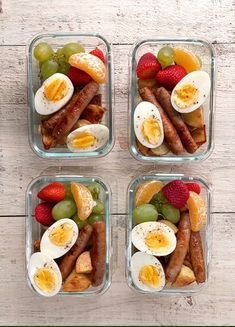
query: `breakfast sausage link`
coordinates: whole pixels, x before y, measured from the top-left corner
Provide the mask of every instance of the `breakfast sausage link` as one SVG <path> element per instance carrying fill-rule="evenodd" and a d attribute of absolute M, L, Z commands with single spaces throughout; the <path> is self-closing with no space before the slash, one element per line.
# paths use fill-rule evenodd
<path fill-rule="evenodd" d="M 106 247 L 106 242 L 105 225 L 104 221 L 98 221 L 92 224 L 93 228 L 92 239 L 91 260 L 92 264 L 92 285 L 95 286 L 99 286 L 103 281 L 105 270 Z"/>
<path fill-rule="evenodd" d="M 167 143 L 170 149 L 173 153 L 177 155 L 181 154 L 184 150 L 182 143 L 178 134 L 175 128 L 171 122 L 167 115 L 161 106 L 156 99 L 156 98 L 153 93 L 148 87 L 145 87 L 139 90 L 139 91 L 141 98 L 145 101 L 151 102 L 153 104 L 158 108 L 162 120 L 164 133 L 165 140 Z"/>
<path fill-rule="evenodd" d="M 95 82 L 93 81 L 89 83 L 81 90 L 76 98 L 76 100 L 75 104 L 70 106 L 69 108 L 59 121 L 53 130 L 52 135 L 55 140 L 60 140 L 63 136 L 67 135 L 79 118 L 84 110 L 90 102 L 97 92 L 99 88 L 99 85 Z"/>
<path fill-rule="evenodd" d="M 78 257 L 85 249 L 92 234 L 93 229 L 91 225 L 86 225 L 80 230 L 78 238 L 76 242 L 70 250 L 63 256 L 62 260 L 59 265 L 59 269 L 60 269 L 62 276 L 63 281 L 67 278 L 74 268 L 76 261 Z"/>
<path fill-rule="evenodd" d="M 180 271 L 188 250 L 190 237 L 190 223 L 189 214 L 190 213 L 186 212 L 181 213 L 178 229 L 177 236 L 177 242 L 176 247 L 174 251 L 171 255 L 166 271 L 166 277 L 167 281 L 173 283 L 176 279 Z"/>
<path fill-rule="evenodd" d="M 171 97 L 169 93 L 164 87 L 160 87 L 160 88 L 154 90 L 154 94 L 162 107 L 167 114 L 177 131 L 182 142 L 185 148 L 189 153 L 193 153 L 197 150 L 198 146 L 192 137 L 188 128 L 184 122 L 181 116 L 173 107 L 171 103 Z"/>
<path fill-rule="evenodd" d="M 190 238 L 190 253 L 193 270 L 196 278 L 197 283 L 202 283 L 206 280 L 205 273 L 205 266 L 203 252 L 202 243 L 201 239 L 200 232 L 193 232 L 192 230 Z"/>

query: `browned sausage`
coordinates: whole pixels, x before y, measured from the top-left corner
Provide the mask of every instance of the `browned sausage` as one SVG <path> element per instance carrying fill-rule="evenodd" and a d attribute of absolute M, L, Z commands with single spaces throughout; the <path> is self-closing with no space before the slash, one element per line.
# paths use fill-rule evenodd
<path fill-rule="evenodd" d="M 163 125 L 165 141 L 166 141 L 170 149 L 173 153 L 177 155 L 181 154 L 184 150 L 182 143 L 178 134 L 175 128 L 171 122 L 167 115 L 161 106 L 156 99 L 156 98 L 153 93 L 148 87 L 145 87 L 139 90 L 139 91 L 141 98 L 145 101 L 151 102 L 153 104 L 157 107 L 161 116 L 162 121 Z"/>
<path fill-rule="evenodd" d="M 104 221 L 98 221 L 92 224 L 93 228 L 92 239 L 91 260 L 93 269 L 92 272 L 92 285 L 94 286 L 98 286 L 102 284 L 105 271 L 106 251 L 106 242 L 105 225 Z"/>
<path fill-rule="evenodd" d="M 53 130 L 52 135 L 55 140 L 59 140 L 60 139 L 70 131 L 81 115 L 84 109 L 85 109 L 97 92 L 99 88 L 99 86 L 96 82 L 92 81 L 86 85 L 79 93 L 77 100 L 74 105 L 69 107 L 69 108 L 63 116 L 58 122 L 54 129 Z"/>
<path fill-rule="evenodd" d="M 197 150 L 198 146 L 192 137 L 188 128 L 184 122 L 181 116 L 173 107 L 171 103 L 171 97 L 169 93 L 164 87 L 160 87 L 160 88 L 154 90 L 154 96 L 155 94 L 157 100 L 165 111 L 176 129 L 183 144 L 188 153 L 193 153 Z"/>
<path fill-rule="evenodd" d="M 91 101 L 90 104 L 99 105 L 97 106 L 102 106 L 102 94 L 96 94 Z"/>
<path fill-rule="evenodd" d="M 171 255 L 166 271 L 166 277 L 167 281 L 173 283 L 176 279 L 180 271 L 188 250 L 190 237 L 190 223 L 189 214 L 187 213 L 181 213 L 180 219 L 178 227 L 177 238 L 177 242 L 176 247 L 174 251 Z"/>
<path fill-rule="evenodd" d="M 200 232 L 193 232 L 192 230 L 190 238 L 190 253 L 193 270 L 196 278 L 197 283 L 202 283 L 204 282 L 206 278 L 205 273 L 205 266 L 203 252 L 202 243 L 201 239 Z"/>
<path fill-rule="evenodd" d="M 48 132 L 52 133 L 53 130 L 57 124 L 64 115 L 70 106 L 74 105 L 77 97 L 79 93 L 78 91 L 76 94 L 75 92 L 69 103 L 64 107 L 51 116 L 49 119 L 42 121 L 42 125 L 44 129 Z"/>
<path fill-rule="evenodd" d="M 74 268 L 76 261 L 78 257 L 85 249 L 92 234 L 93 229 L 91 225 L 86 225 L 80 230 L 78 238 L 76 242 L 73 246 L 63 257 L 59 265 L 59 269 L 60 269 L 62 275 L 62 279 L 65 280 L 72 271 Z"/>

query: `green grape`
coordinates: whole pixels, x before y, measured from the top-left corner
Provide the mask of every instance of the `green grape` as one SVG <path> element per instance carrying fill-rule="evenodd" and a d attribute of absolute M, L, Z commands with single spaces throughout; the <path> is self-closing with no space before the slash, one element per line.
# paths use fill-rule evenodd
<path fill-rule="evenodd" d="M 67 63 L 71 55 L 75 54 L 76 53 L 84 52 L 85 50 L 83 46 L 79 43 L 72 42 L 67 44 L 62 48 L 60 53 L 64 54 L 66 62 L 67 60 Z"/>
<path fill-rule="evenodd" d="M 45 43 L 39 43 L 34 49 L 34 56 L 39 62 L 43 62 L 48 60 L 52 58 L 54 53 L 53 50 L 49 44 Z"/>
<path fill-rule="evenodd" d="M 58 63 L 56 61 L 52 60 L 47 60 L 49 61 L 44 62 L 41 67 L 41 74 L 43 81 L 45 80 L 54 74 L 57 73 L 58 69 Z"/>
<path fill-rule="evenodd" d="M 168 203 L 167 199 L 164 197 L 166 196 L 164 196 L 162 191 L 159 192 L 153 196 L 150 202 L 150 203 L 154 205 L 159 212 L 161 212 L 161 205 L 165 203 Z"/>
<path fill-rule="evenodd" d="M 87 221 L 86 220 L 84 221 L 80 220 L 77 214 L 75 214 L 72 219 L 74 220 L 77 225 L 79 230 L 83 228 L 83 227 L 87 225 Z"/>
<path fill-rule="evenodd" d="M 168 220 L 173 223 L 178 223 L 178 222 L 180 218 L 180 213 L 179 209 L 174 208 L 171 204 L 162 204 L 161 208 L 161 212 L 165 219 Z"/>
<path fill-rule="evenodd" d="M 64 186 L 66 190 L 66 194 L 65 199 L 73 199 L 73 196 L 71 191 L 71 187 L 70 183 L 65 183 Z"/>
<path fill-rule="evenodd" d="M 70 67 L 70 65 L 66 62 L 61 62 L 59 63 L 58 72 L 66 75 Z"/>
<path fill-rule="evenodd" d="M 97 221 L 102 221 L 104 220 L 104 216 L 100 214 L 93 213 L 88 217 L 87 222 L 87 223 L 91 225 L 92 224 Z"/>
<path fill-rule="evenodd" d="M 90 184 L 87 187 L 90 191 L 94 200 L 98 200 L 99 198 L 100 193 L 101 189 L 101 187 L 98 183 L 94 182 Z"/>
<path fill-rule="evenodd" d="M 92 212 L 96 214 L 103 214 L 104 212 L 104 205 L 100 200 L 96 200 L 96 205 L 93 209 Z"/>
<path fill-rule="evenodd" d="M 174 51 L 171 47 L 167 46 L 161 48 L 158 53 L 157 58 L 163 69 L 170 65 L 174 63 L 174 57 L 175 59 Z"/>
<path fill-rule="evenodd" d="M 158 212 L 154 205 L 150 204 L 143 204 L 141 205 L 140 205 L 133 210 L 133 217 L 135 224 L 139 224 L 145 222 L 152 221 L 156 221 L 158 218 Z"/>
<path fill-rule="evenodd" d="M 63 200 L 59 202 L 53 207 L 52 211 L 52 215 L 55 220 L 58 220 L 64 218 L 70 218 L 76 213 L 77 209 L 76 205 L 74 201 L 70 199 L 66 199 L 68 200 Z"/>

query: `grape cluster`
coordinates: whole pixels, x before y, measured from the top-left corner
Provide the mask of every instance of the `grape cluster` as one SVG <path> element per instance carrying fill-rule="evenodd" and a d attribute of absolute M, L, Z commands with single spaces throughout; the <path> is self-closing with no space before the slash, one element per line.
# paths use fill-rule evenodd
<path fill-rule="evenodd" d="M 75 42 L 69 43 L 60 48 L 55 52 L 49 44 L 43 42 L 38 44 L 34 49 L 34 57 L 38 60 L 40 68 L 40 73 L 42 81 L 46 80 L 49 77 L 58 72 L 65 74 L 69 71 L 70 66 L 68 62 L 70 56 L 73 54 L 85 51 L 83 46 L 79 43 Z"/>

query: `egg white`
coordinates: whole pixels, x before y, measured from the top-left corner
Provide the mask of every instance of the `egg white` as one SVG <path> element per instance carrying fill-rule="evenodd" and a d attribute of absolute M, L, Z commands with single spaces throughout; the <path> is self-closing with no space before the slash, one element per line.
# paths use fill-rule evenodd
<path fill-rule="evenodd" d="M 60 291 L 62 284 L 62 276 L 59 268 L 56 262 L 49 256 L 44 253 L 39 252 L 35 252 L 31 257 L 29 261 L 28 268 L 28 275 L 31 283 L 36 291 L 41 295 L 42 295 L 46 297 L 50 297 L 55 295 Z M 38 269 L 43 268 L 43 267 L 47 267 L 52 269 L 56 274 L 58 278 L 58 281 L 56 286 L 54 290 L 50 293 L 43 292 L 36 284 L 34 280 L 34 277 Z"/>
<path fill-rule="evenodd" d="M 173 252 L 176 246 L 176 238 L 173 230 L 165 224 L 164 223 L 152 221 L 153 222 L 146 222 L 136 225 L 132 230 L 131 235 L 131 239 L 133 244 L 139 251 L 158 256 L 165 256 Z M 155 230 L 160 230 L 165 235 L 168 240 L 168 246 L 165 247 L 160 250 L 160 249 L 154 251 L 147 246 L 145 242 L 145 239 L 148 233 Z"/>
<path fill-rule="evenodd" d="M 67 218 L 64 218 L 57 221 L 48 228 L 44 233 L 41 239 L 40 245 L 40 249 L 42 253 L 48 254 L 51 258 L 55 259 L 60 257 L 67 253 L 75 243 L 77 239 L 79 233 L 77 224 L 71 219 Z M 58 246 L 54 244 L 50 241 L 49 236 L 52 230 L 57 227 L 66 223 L 72 225 L 73 229 L 73 236 L 71 242 L 65 246 Z"/>
<path fill-rule="evenodd" d="M 38 90 L 35 95 L 34 101 L 35 103 L 35 109 L 39 114 L 44 115 L 48 115 L 54 113 L 60 109 L 68 103 L 72 96 L 74 91 L 74 87 L 70 79 L 65 75 L 60 73 L 55 73 L 57 74 L 54 74 L 44 81 L 42 85 Z M 54 79 L 62 79 L 66 84 L 68 89 L 67 93 L 64 98 L 55 102 L 56 101 L 51 101 L 46 98 L 44 92 L 44 90 L 46 85 L 51 83 Z"/>
<path fill-rule="evenodd" d="M 176 85 L 171 94 L 171 103 L 175 110 L 181 113 L 188 113 L 193 111 L 199 108 L 206 100 L 210 92 L 211 83 L 209 74 L 207 72 L 203 71 L 193 71 L 185 76 L 180 82 Z M 198 90 L 198 98 L 197 103 L 191 105 L 183 109 L 178 107 L 175 102 L 174 99 L 174 94 L 176 89 L 180 88 L 184 85 L 186 85 L 187 84 L 191 84 L 195 86 Z"/>
<path fill-rule="evenodd" d="M 141 252 L 137 252 L 132 256 L 131 261 L 131 274 L 133 283 L 140 289 L 144 291 L 153 292 L 161 291 L 164 288 L 165 284 L 165 274 L 162 266 L 160 262 L 157 258 L 152 255 L 145 253 Z M 150 265 L 155 266 L 159 274 L 160 279 L 160 283 L 155 287 L 151 287 L 147 285 L 146 285 L 139 279 L 139 275 L 141 268 L 146 265 Z"/>
<path fill-rule="evenodd" d="M 135 134 L 140 143 L 145 146 L 149 148 L 156 148 L 160 146 L 163 142 L 164 138 L 164 134 L 162 120 L 159 111 L 157 107 L 151 103 L 146 101 L 143 101 L 139 103 L 135 109 L 134 114 L 134 128 Z M 142 125 L 145 119 L 150 117 L 154 117 L 158 122 L 160 127 L 161 133 L 160 137 L 157 143 L 156 144 L 152 144 L 148 142 L 146 138 L 144 136 L 142 130 Z"/>
<path fill-rule="evenodd" d="M 72 152 L 83 152 L 94 151 L 99 149 L 106 145 L 108 141 L 109 135 L 109 131 L 108 127 L 105 126 L 100 124 L 90 124 L 92 125 L 87 125 L 79 128 L 70 133 L 67 138 L 67 145 L 68 149 Z M 94 145 L 87 148 L 83 149 L 74 148 L 72 145 L 72 140 L 82 132 L 87 132 L 95 136 L 97 140 L 97 141 Z"/>

